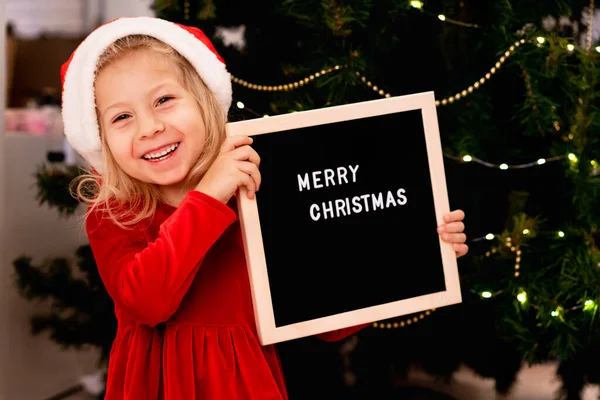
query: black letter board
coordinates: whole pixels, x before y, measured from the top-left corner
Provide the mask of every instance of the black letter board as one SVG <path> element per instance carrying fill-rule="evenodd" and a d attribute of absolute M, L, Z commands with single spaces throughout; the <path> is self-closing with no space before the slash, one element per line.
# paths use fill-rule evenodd
<path fill-rule="evenodd" d="M 228 124 L 228 135 L 248 135 L 254 139 L 252 146 L 261 156 L 262 185 L 255 199 L 249 200 L 243 190 L 237 197 L 259 338 L 264 345 L 385 319 L 461 302 L 456 256 L 451 246 L 441 240 L 436 230 L 449 206 L 434 96 L 431 92 L 416 94 L 256 119 Z"/>

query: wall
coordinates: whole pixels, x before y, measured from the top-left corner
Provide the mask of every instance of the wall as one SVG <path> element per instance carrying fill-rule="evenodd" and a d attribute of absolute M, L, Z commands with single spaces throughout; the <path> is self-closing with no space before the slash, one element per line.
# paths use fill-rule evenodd
<path fill-rule="evenodd" d="M 0 396 L 0 400 L 4 399 L 3 389 L 6 385 L 8 374 L 6 370 L 9 364 L 8 355 L 8 350 L 9 344 L 7 339 L 8 335 L 8 316 L 5 311 L 9 309 L 7 295 L 8 290 L 4 290 L 9 277 L 8 268 L 4 268 L 5 253 L 2 241 L 4 237 L 5 227 L 5 194 L 6 192 L 4 182 L 5 171 L 4 166 L 5 159 L 4 152 L 4 113 L 0 112 Z M 0 111 L 4 111 L 6 99 L 5 93 L 6 89 L 6 62 L 0 62 Z M 0 27 L 4 27 L 6 16 L 6 9 L 4 1 L 0 1 Z M 5 29 L 0 29 L 0 49 L 5 49 L 6 44 Z"/>
<path fill-rule="evenodd" d="M 154 15 L 153 11 L 149 8 L 153 1 L 149 0 L 103 0 L 105 3 L 105 7 L 103 11 L 103 18 L 105 21 L 109 21 L 115 18 L 127 16 L 150 16 Z"/>
<path fill-rule="evenodd" d="M 16 32 L 19 37 L 35 37 L 42 33 L 46 33 L 73 36 L 79 36 L 86 26 L 85 16 L 86 16 L 86 0 L 2 0 L 6 3 L 7 17 L 9 21 L 13 22 Z"/>

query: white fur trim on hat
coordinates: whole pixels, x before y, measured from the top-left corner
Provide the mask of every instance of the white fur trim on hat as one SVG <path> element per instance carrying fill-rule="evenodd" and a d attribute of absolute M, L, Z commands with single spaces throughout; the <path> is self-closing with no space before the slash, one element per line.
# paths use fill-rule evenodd
<path fill-rule="evenodd" d="M 75 51 L 66 72 L 63 86 L 62 113 L 65 134 L 72 147 L 100 173 L 103 171 L 100 134 L 95 107 L 94 83 L 97 61 L 109 45 L 119 39 L 129 35 L 138 34 L 149 35 L 170 45 L 192 64 L 227 114 L 232 100 L 232 92 L 231 79 L 226 67 L 208 47 L 191 33 L 169 21 L 150 17 L 131 17 L 118 19 L 99 27 L 88 36 Z"/>

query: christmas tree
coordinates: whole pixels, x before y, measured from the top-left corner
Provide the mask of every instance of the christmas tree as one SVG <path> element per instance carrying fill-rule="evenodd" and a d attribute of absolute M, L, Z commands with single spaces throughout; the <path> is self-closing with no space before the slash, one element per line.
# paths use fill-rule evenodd
<path fill-rule="evenodd" d="M 155 0 L 153 7 L 157 16 L 203 29 L 226 61 L 234 83 L 234 101 L 229 120 L 233 121 L 428 91 L 435 92 L 451 209 L 463 208 L 471 253 L 458 261 L 464 303 L 375 324 L 337 346 L 310 338 L 279 344 L 292 399 L 313 395 L 318 384 L 320 393 L 370 398 L 388 393 L 411 365 L 419 364 L 435 375 L 448 377 L 465 363 L 483 376 L 495 377 L 498 391 L 508 392 L 523 362 L 536 363 L 557 359 L 565 399 L 577 400 L 584 382 L 600 382 L 593 364 L 599 353 L 600 254 L 597 243 L 600 218 L 598 162 L 600 156 L 599 71 L 600 48 L 593 34 L 594 1 L 472 0 L 411 1 L 407 0 L 302 0 L 267 0 L 256 2 L 229 0 Z M 31 296 L 38 293 L 60 299 L 59 284 L 50 288 L 36 278 L 38 267 L 19 273 Z M 66 198 L 51 198 L 52 186 L 64 187 L 64 176 L 46 173 L 40 175 L 41 200 L 65 205 Z M 64 266 L 52 268 L 45 281 L 73 283 Z M 106 312 L 71 303 L 89 315 Z M 65 320 L 54 319 L 43 326 L 56 330 Z M 75 343 L 82 338 L 54 335 L 65 343 Z M 96 299 L 105 299 L 91 286 Z"/>
<path fill-rule="evenodd" d="M 508 392 L 523 361 L 532 363 L 559 359 L 566 397 L 576 399 L 586 377 L 593 382 L 588 360 L 596 346 L 599 329 L 596 316 L 600 292 L 600 276 L 596 229 L 600 221 L 598 197 L 599 115 L 598 88 L 600 49 L 593 34 L 593 1 L 556 1 L 511 0 L 479 1 L 457 0 L 417 1 L 402 0 L 312 1 L 275 0 L 256 2 L 205 0 L 156 0 L 153 5 L 159 17 L 202 28 L 214 41 L 233 76 L 235 105 L 230 114 L 232 120 L 253 118 L 428 91 L 435 91 L 451 207 L 464 209 L 471 253 L 459 262 L 464 303 L 460 305 L 379 323 L 360 333 L 352 364 L 357 386 L 370 395 L 394 384 L 387 379 L 392 364 L 399 372 L 412 363 L 424 365 L 434 374 L 449 376 L 462 364 L 469 364 L 483 375 L 495 377 L 499 391 Z M 315 364 L 307 357 L 303 367 L 296 367 L 303 356 L 320 345 L 307 339 L 283 345 L 302 349 L 291 353 L 288 369 L 295 368 L 293 377 Z"/>

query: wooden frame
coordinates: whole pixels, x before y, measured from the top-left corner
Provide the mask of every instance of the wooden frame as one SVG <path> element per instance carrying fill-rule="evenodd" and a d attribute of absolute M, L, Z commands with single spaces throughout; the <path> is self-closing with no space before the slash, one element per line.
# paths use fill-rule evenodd
<path fill-rule="evenodd" d="M 237 196 L 239 214 L 243 237 L 253 300 L 253 305 L 260 342 L 265 345 L 386 319 L 462 302 L 456 257 L 451 245 L 440 240 L 440 245 L 446 291 L 411 298 L 284 326 L 277 327 L 275 323 L 259 217 L 256 200 L 249 200 L 244 192 Z M 323 124 L 420 109 L 423 121 L 437 223 L 441 225 L 443 215 L 449 212 L 449 204 L 434 94 L 430 92 L 421 93 L 282 115 L 239 122 L 228 123 L 228 135 L 243 135 L 252 136 Z"/>

